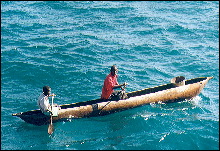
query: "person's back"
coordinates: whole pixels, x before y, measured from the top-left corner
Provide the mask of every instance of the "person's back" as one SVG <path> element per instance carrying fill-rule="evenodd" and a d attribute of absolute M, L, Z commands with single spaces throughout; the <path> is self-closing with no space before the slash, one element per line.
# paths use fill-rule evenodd
<path fill-rule="evenodd" d="M 50 106 L 48 97 L 46 96 L 42 93 L 38 98 L 38 105 L 42 112 L 47 112 L 47 110 L 48 110 Z"/>
<path fill-rule="evenodd" d="M 39 107 L 42 112 L 43 113 L 47 115 L 51 112 L 51 105 L 49 103 L 49 98 L 48 98 L 50 94 L 51 88 L 48 86 L 44 86 L 43 88 L 43 92 L 38 98 L 38 103 L 37 103 Z"/>
<path fill-rule="evenodd" d="M 110 73 L 106 78 L 104 82 L 104 85 L 102 89 L 102 93 L 101 98 L 104 99 L 108 99 L 114 90 L 113 89 L 115 85 L 118 85 L 117 79 L 117 75 L 114 75 L 114 76 Z"/>

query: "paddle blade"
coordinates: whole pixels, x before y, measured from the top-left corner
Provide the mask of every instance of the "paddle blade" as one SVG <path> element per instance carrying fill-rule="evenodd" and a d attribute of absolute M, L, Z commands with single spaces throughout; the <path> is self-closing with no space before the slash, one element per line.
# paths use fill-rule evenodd
<path fill-rule="evenodd" d="M 49 124 L 48 129 L 48 134 L 52 135 L 50 134 L 52 134 L 54 130 L 54 126 L 51 124 Z"/>

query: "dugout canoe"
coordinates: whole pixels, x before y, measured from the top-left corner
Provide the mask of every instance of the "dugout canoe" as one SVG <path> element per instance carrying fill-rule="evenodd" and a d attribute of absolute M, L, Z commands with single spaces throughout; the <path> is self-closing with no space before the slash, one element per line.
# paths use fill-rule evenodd
<path fill-rule="evenodd" d="M 58 112 L 58 116 L 52 116 L 53 122 L 56 122 L 62 120 L 66 120 L 70 118 L 80 118 L 96 116 L 101 116 L 116 112 L 152 103 L 165 102 L 173 102 L 182 101 L 187 99 L 191 99 L 199 94 L 210 79 L 214 77 L 200 77 L 192 79 L 185 81 L 185 85 L 179 86 L 173 83 L 169 83 L 167 84 L 132 92 L 127 93 L 128 98 L 124 100 L 112 101 L 107 100 L 103 102 L 103 100 L 99 99 L 76 103 L 60 105 L 61 109 Z M 49 124 L 50 116 L 44 115 L 39 109 L 33 110 L 25 112 L 17 113 L 11 115 L 19 117 L 26 122 L 32 124 L 40 126 L 41 125 Z"/>

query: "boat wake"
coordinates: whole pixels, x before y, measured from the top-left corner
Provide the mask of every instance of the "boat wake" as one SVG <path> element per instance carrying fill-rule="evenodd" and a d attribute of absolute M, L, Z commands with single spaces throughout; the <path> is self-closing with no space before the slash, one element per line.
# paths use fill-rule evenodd
<path fill-rule="evenodd" d="M 140 117 L 145 119 L 143 120 L 147 120 L 149 119 L 158 117 L 163 116 L 163 117 L 168 115 L 173 116 L 174 116 L 174 113 L 179 112 L 179 111 L 184 112 L 189 109 L 199 107 L 199 102 L 203 99 L 199 96 L 197 96 L 191 99 L 185 99 L 184 101 L 173 103 L 166 103 L 162 102 L 154 103 L 150 103 L 150 105 L 152 109 L 151 111 L 144 111 L 144 113 L 139 113 L 133 116 L 133 118 Z"/>
<path fill-rule="evenodd" d="M 185 100 L 188 101 L 191 103 L 193 104 L 191 105 L 196 105 L 196 106 L 200 103 L 198 102 L 202 100 L 203 99 L 199 96 L 197 96 L 189 100 Z"/>

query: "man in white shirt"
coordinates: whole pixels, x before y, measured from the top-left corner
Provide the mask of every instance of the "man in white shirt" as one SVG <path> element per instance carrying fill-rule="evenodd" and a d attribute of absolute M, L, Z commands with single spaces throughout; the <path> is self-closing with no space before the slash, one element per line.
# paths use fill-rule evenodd
<path fill-rule="evenodd" d="M 38 101 L 38 105 L 40 109 L 42 112 L 43 113 L 46 115 L 50 115 L 51 111 L 51 105 L 49 103 L 49 99 L 48 97 L 52 95 L 50 95 L 51 89 L 49 86 L 44 86 L 43 89 L 43 93 L 39 96 Z"/>

